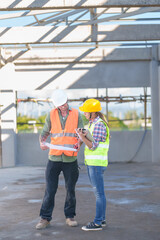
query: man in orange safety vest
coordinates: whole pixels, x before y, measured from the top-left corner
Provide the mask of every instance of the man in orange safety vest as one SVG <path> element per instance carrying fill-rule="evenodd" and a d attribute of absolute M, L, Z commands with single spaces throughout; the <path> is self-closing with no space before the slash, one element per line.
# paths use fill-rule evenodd
<path fill-rule="evenodd" d="M 81 143 L 80 139 L 77 139 L 75 129 L 79 128 L 83 128 L 83 123 L 81 115 L 78 110 L 74 109 L 69 106 L 67 100 L 68 100 L 65 90 L 58 89 L 53 92 L 52 98 L 55 108 L 53 108 L 47 116 L 42 132 L 40 136 L 40 146 L 42 150 L 47 150 L 51 145 L 50 149 L 48 158 L 49 158 L 46 170 L 46 188 L 42 204 L 40 211 L 40 216 L 41 218 L 39 222 L 36 226 L 36 229 L 41 229 L 45 228 L 49 225 L 52 218 L 52 213 L 54 208 L 55 200 L 55 196 L 58 186 L 58 182 L 59 176 L 62 170 L 64 176 L 66 191 L 66 197 L 64 207 L 64 212 L 66 219 L 66 225 L 73 227 L 79 225 L 75 219 L 76 211 L 76 202 L 75 189 L 76 183 L 78 179 L 79 173 L 77 159 L 77 152 L 79 151 Z M 46 140 L 49 135 L 51 136 L 51 144 L 46 145 Z M 75 145 L 77 149 L 75 152 Z"/>

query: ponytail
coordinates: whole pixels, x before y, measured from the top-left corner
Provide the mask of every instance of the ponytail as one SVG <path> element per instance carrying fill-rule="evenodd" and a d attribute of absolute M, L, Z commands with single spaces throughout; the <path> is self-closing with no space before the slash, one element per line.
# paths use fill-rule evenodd
<path fill-rule="evenodd" d="M 109 127 L 106 117 L 104 116 L 105 115 L 100 112 L 97 112 L 97 114 L 107 125 Z"/>

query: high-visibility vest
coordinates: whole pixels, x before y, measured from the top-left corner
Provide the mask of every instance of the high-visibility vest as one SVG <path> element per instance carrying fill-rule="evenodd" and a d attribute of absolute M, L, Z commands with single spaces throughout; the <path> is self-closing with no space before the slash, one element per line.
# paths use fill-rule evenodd
<path fill-rule="evenodd" d="M 78 110 L 72 108 L 71 112 L 69 109 L 69 114 L 66 121 L 65 127 L 63 130 L 62 128 L 59 116 L 58 109 L 52 109 L 50 113 L 51 129 L 51 144 L 60 146 L 73 148 L 76 143 L 77 143 L 76 132 L 75 130 L 78 126 Z M 62 150 L 50 149 L 49 155 L 62 155 L 63 153 L 68 156 L 77 156 L 77 152 L 72 151 Z"/>
<path fill-rule="evenodd" d="M 90 131 L 93 136 L 93 132 L 95 125 L 95 124 L 99 122 L 103 122 L 105 124 L 107 133 L 106 140 L 105 142 L 99 142 L 99 143 L 98 147 L 94 150 L 89 149 L 86 145 L 85 148 L 85 163 L 86 165 L 95 166 L 102 166 L 106 167 L 108 164 L 108 159 L 109 141 L 109 129 L 106 123 L 105 123 L 100 117 L 96 123 L 94 123 L 92 123 L 88 130 Z"/>

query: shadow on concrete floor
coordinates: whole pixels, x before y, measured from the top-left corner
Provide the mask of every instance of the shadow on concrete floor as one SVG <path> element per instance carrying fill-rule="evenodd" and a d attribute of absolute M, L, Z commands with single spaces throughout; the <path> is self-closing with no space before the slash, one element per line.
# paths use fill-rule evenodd
<path fill-rule="evenodd" d="M 79 223 L 78 227 L 71 228 L 65 225 L 65 219 L 63 211 L 65 196 L 65 192 L 63 176 L 60 175 L 59 187 L 57 193 L 55 207 L 53 214 L 53 219 L 50 227 L 44 230 L 36 230 L 35 226 L 39 219 L 39 212 L 42 200 L 44 194 L 45 184 L 44 180 L 45 168 L 41 167 L 20 167 L 0 169 L 0 240 L 12 240 L 17 239 L 30 240 L 43 239 L 47 240 L 52 239 L 56 240 L 60 239 L 71 240 L 93 239 L 122 240 L 160 240 L 160 164 L 137 163 L 125 164 L 118 164 L 110 164 L 107 169 L 104 176 L 105 182 L 105 188 L 107 200 L 107 227 L 104 227 L 102 231 L 86 232 L 82 231 L 81 227 L 88 222 L 94 220 L 95 210 L 95 198 L 90 185 L 87 174 L 86 167 L 81 165 L 79 181 L 78 181 L 76 194 L 77 198 L 77 214 L 76 219 Z"/>

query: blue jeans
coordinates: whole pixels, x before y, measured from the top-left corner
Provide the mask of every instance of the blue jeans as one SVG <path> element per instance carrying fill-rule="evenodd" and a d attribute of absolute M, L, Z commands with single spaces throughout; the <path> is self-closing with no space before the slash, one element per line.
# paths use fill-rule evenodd
<path fill-rule="evenodd" d="M 47 219 L 49 222 L 52 218 L 52 213 L 54 208 L 55 202 L 55 195 L 57 191 L 58 185 L 59 176 L 62 170 L 64 176 L 65 182 L 66 193 L 66 197 L 64 207 L 64 213 L 67 219 L 68 218 L 73 218 L 76 214 L 76 204 L 75 189 L 76 183 L 78 179 L 79 173 L 77 161 L 67 163 L 50 161 L 49 159 L 46 170 L 46 188 L 44 197 L 40 212 L 40 216 L 44 219 Z"/>
<path fill-rule="evenodd" d="M 104 172 L 106 169 L 106 167 L 98 166 L 87 166 L 88 174 L 90 181 L 94 191 L 94 193 L 96 197 L 96 215 L 94 221 L 95 224 L 101 225 L 102 221 L 105 220 L 106 210 L 106 200 L 104 188 L 104 183 L 103 176 Z"/>

